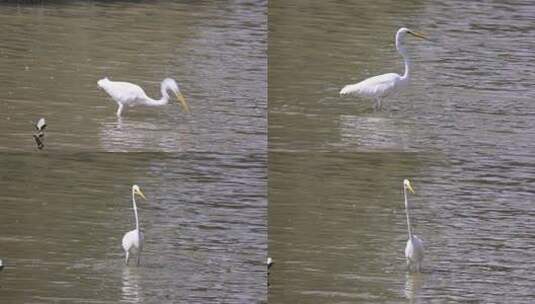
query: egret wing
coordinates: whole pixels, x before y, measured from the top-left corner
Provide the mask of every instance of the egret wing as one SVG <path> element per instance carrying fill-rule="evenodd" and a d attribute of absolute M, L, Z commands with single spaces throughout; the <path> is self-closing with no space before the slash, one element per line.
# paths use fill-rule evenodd
<path fill-rule="evenodd" d="M 396 87 L 396 84 L 400 81 L 401 75 L 394 73 L 389 73 L 372 77 L 360 82 L 356 84 L 346 85 L 340 92 L 341 95 L 353 95 L 371 97 L 383 97 L 388 95 L 393 92 Z"/>

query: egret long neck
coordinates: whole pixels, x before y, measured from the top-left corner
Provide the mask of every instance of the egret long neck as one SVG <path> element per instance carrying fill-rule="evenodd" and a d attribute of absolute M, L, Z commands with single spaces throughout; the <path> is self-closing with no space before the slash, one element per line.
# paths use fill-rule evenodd
<path fill-rule="evenodd" d="M 169 100 L 169 95 L 167 91 L 167 89 L 163 83 L 161 85 L 161 93 L 162 97 L 159 99 L 158 100 L 147 97 L 146 104 L 148 106 L 160 106 L 168 104 Z"/>
<path fill-rule="evenodd" d="M 411 65 L 410 59 L 405 48 L 402 44 L 402 42 L 400 37 L 399 34 L 396 38 L 396 48 L 401 55 L 403 57 L 405 70 L 402 79 L 407 80 L 411 79 L 410 78 L 410 63 Z"/>
<path fill-rule="evenodd" d="M 135 194 L 133 189 L 132 192 L 132 199 L 134 212 L 136 225 L 136 229 L 138 232 L 139 234 L 139 221 L 138 216 L 137 207 L 135 199 Z"/>
<path fill-rule="evenodd" d="M 405 204 L 406 214 L 408 229 L 409 239 L 413 240 L 412 239 L 412 228 L 410 220 L 409 212 L 409 208 L 407 194 L 407 190 L 405 186 L 404 189 L 404 194 Z"/>

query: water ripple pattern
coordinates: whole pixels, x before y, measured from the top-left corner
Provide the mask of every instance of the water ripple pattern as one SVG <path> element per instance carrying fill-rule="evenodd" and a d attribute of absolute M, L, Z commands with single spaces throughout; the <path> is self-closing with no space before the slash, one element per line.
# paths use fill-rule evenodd
<path fill-rule="evenodd" d="M 535 214 L 533 207 L 535 133 L 533 77 L 535 57 L 531 43 L 535 40 L 534 7 L 528 2 L 505 3 L 450 1 L 407 2 L 369 1 L 307 3 L 293 0 L 283 5 L 276 2 L 270 6 L 269 99 L 270 109 L 269 142 L 270 254 L 277 265 L 271 273 L 270 300 L 277 302 L 360 303 L 434 303 L 452 302 L 531 303 L 535 278 L 533 265 Z M 403 73 L 403 64 L 393 44 L 394 32 L 402 25 L 425 32 L 433 41 L 406 39 L 413 65 L 412 83 L 406 91 L 385 101 L 386 111 L 373 112 L 371 101 L 358 98 L 341 98 L 337 95 L 343 85 L 388 72 Z M 401 182 L 406 177 L 411 178 L 417 194 L 410 197 L 415 232 L 427 242 L 424 273 L 418 276 L 406 275 L 403 251 L 407 237 Z"/>

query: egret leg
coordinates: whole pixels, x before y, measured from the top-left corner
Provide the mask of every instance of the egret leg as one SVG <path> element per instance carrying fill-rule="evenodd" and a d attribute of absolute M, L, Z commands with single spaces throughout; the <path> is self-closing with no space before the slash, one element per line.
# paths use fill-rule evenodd
<path fill-rule="evenodd" d="M 123 104 L 120 104 L 119 102 L 118 106 L 117 113 L 116 112 L 117 117 L 121 117 L 121 115 L 123 108 Z"/>
<path fill-rule="evenodd" d="M 377 105 L 378 110 L 381 110 L 382 108 L 382 103 L 380 98 L 377 99 L 377 103 L 378 107 Z"/>
<path fill-rule="evenodd" d="M 407 268 L 408 272 L 412 272 L 412 266 L 411 268 L 412 263 L 411 263 L 410 259 L 406 259 Z"/>
<path fill-rule="evenodd" d="M 138 252 L 137 257 L 137 266 L 141 265 L 140 264 L 141 252 Z"/>
<path fill-rule="evenodd" d="M 128 265 L 129 255 L 129 251 L 125 251 L 126 254 L 125 259 L 125 264 Z"/>

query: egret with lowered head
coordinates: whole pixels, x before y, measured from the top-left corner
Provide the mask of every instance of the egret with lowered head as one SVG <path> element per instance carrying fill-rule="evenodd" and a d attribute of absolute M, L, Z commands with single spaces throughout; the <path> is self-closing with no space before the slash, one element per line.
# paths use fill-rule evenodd
<path fill-rule="evenodd" d="M 173 92 L 176 96 L 184 111 L 189 113 L 189 107 L 185 99 L 180 91 L 179 87 L 175 80 L 168 78 L 164 79 L 161 83 L 161 91 L 162 97 L 158 100 L 148 97 L 144 91 L 140 86 L 128 82 L 112 81 L 106 77 L 97 82 L 98 86 L 108 93 L 114 101 L 119 105 L 116 114 L 120 118 L 125 105 L 131 107 L 139 105 L 150 106 L 162 106 L 168 104 L 170 95 L 169 97 L 168 91 Z"/>
<path fill-rule="evenodd" d="M 371 77 L 355 84 L 346 85 L 340 92 L 340 95 L 351 95 L 367 97 L 375 99 L 374 109 L 381 109 L 382 105 L 381 103 L 383 98 L 398 92 L 408 86 L 410 77 L 410 59 L 407 54 L 406 50 L 402 43 L 406 34 L 428 40 L 423 34 L 416 32 L 404 27 L 402 27 L 397 31 L 395 39 L 396 48 L 403 58 L 405 66 L 405 71 L 403 75 L 400 75 L 396 73 L 389 73 Z"/>
<path fill-rule="evenodd" d="M 403 184 L 406 214 L 407 219 L 408 231 L 409 238 L 406 245 L 405 251 L 405 255 L 408 269 L 410 272 L 413 271 L 420 272 L 421 268 L 421 264 L 424 257 L 424 248 L 422 240 L 412 233 L 412 228 L 410 220 L 409 212 L 409 208 L 407 194 L 407 190 L 413 193 L 415 193 L 408 179 L 404 179 Z"/>
<path fill-rule="evenodd" d="M 146 198 L 138 185 L 132 185 L 132 201 L 134 212 L 136 227 L 136 229 L 130 231 L 125 234 L 122 240 L 122 246 L 125 252 L 125 264 L 129 265 L 128 264 L 130 253 L 137 253 L 137 265 L 139 266 L 140 262 L 141 250 L 142 252 L 144 238 L 143 234 L 140 230 L 139 220 L 138 215 L 136 202 L 135 197 L 136 194 L 140 196 L 146 200 Z"/>

